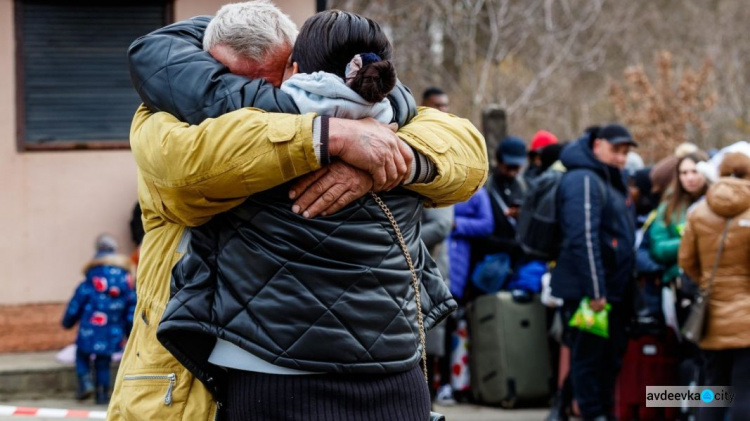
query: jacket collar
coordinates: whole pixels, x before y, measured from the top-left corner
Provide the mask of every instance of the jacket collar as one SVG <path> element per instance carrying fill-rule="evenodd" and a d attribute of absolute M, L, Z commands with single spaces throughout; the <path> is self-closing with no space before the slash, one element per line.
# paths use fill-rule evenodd
<path fill-rule="evenodd" d="M 132 273 L 134 272 L 134 266 L 131 260 L 127 256 L 119 254 L 108 254 L 103 256 L 93 259 L 85 265 L 83 269 L 83 273 L 85 274 L 92 268 L 96 266 L 109 266 L 118 267 L 123 269 Z"/>

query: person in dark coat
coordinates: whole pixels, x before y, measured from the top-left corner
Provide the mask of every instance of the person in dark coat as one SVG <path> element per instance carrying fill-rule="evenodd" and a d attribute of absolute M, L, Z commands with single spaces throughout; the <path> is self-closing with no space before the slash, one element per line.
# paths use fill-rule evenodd
<path fill-rule="evenodd" d="M 523 260 L 523 252 L 516 238 L 516 221 L 528 187 L 520 174 L 520 170 L 526 162 L 526 147 L 523 139 L 516 137 L 507 137 L 498 146 L 496 153 L 497 165 L 492 176 L 485 187 L 489 196 L 494 222 L 494 228 L 490 235 L 476 238 L 472 242 L 472 262 L 482 261 L 485 256 L 498 253 L 505 253 L 509 255 L 511 262 L 511 267 L 515 267 Z M 473 291 L 471 295 L 475 295 L 478 291 Z"/>
<path fill-rule="evenodd" d="M 588 134 L 565 148 L 561 155 L 561 162 L 567 169 L 557 192 L 558 212 L 562 242 L 561 251 L 552 274 L 551 286 L 553 295 L 564 300 L 563 313 L 568 320 L 584 297 L 589 297 L 593 311 L 601 311 L 609 304 L 609 339 L 571 328 L 568 333 L 571 350 L 571 375 L 575 397 L 585 420 L 606 420 L 612 417 L 615 382 L 627 342 L 624 329 L 625 306 L 622 302 L 633 276 L 634 265 L 635 221 L 626 181 L 622 172 L 630 149 L 637 145 L 628 131 L 620 125 L 610 125 L 603 128 L 591 130 Z"/>
<path fill-rule="evenodd" d="M 130 258 L 116 253 L 117 244 L 113 237 L 105 234 L 98 237 L 96 245 L 96 255 L 84 268 L 85 280 L 80 283 L 69 303 L 62 321 L 63 328 L 70 329 L 78 322 L 79 326 L 76 344 L 76 371 L 78 378 L 78 390 L 75 399 L 82 400 L 88 398 L 95 391 L 91 379 L 91 357 L 95 355 L 94 360 L 96 384 L 96 403 L 107 404 L 110 385 L 110 366 L 113 354 L 122 351 L 124 342 L 132 327 L 136 299 L 132 283 Z"/>

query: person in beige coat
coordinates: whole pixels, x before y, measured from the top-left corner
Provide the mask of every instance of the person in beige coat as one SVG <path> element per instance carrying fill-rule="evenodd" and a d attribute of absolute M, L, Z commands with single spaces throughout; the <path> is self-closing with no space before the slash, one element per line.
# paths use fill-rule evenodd
<path fill-rule="evenodd" d="M 705 336 L 698 345 L 704 350 L 706 378 L 704 383 L 709 386 L 732 386 L 735 396 L 728 415 L 731 420 L 745 419 L 750 412 L 750 157 L 743 154 L 727 154 L 720 167 L 720 180 L 709 189 L 706 201 L 699 204 L 688 215 L 684 236 L 679 249 L 679 265 L 687 275 L 698 281 L 702 289 L 707 289 L 717 256 L 724 230 L 728 226 L 723 252 L 720 257 L 709 296 L 708 314 Z M 714 408 L 702 407 L 700 420 L 724 420 L 726 408 Z"/>

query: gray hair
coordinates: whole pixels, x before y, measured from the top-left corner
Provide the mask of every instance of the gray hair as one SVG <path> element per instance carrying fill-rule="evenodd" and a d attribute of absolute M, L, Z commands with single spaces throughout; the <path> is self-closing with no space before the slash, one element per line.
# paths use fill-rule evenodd
<path fill-rule="evenodd" d="M 268 0 L 254 0 L 241 3 L 234 3 L 223 6 L 209 24 L 204 35 L 203 44 L 204 51 L 208 51 L 216 45 L 223 44 L 244 57 L 256 61 L 263 61 L 265 55 L 282 45 L 293 46 L 299 30 L 289 17 Z"/>

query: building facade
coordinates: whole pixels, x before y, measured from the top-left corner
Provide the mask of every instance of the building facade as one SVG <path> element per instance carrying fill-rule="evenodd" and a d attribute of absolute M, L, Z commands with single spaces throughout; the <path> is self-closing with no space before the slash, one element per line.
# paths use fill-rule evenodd
<path fill-rule="evenodd" d="M 93 255 L 95 238 L 102 232 L 111 233 L 118 239 L 122 253 L 130 253 L 134 246 L 130 238 L 129 222 L 136 199 L 136 167 L 128 148 L 129 121 L 139 102 L 128 82 L 125 55 L 127 45 L 137 37 L 165 24 L 198 15 L 212 15 L 226 1 L 212 0 L 126 1 L 0 0 L 0 180 L 1 214 L 0 223 L 0 288 L 0 352 L 54 349 L 71 342 L 75 334 L 61 330 L 60 321 L 65 305 L 82 278 L 81 267 Z M 314 0 L 275 0 L 277 4 L 299 25 L 317 9 Z"/>

